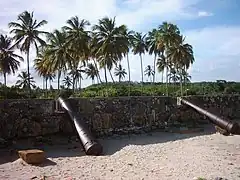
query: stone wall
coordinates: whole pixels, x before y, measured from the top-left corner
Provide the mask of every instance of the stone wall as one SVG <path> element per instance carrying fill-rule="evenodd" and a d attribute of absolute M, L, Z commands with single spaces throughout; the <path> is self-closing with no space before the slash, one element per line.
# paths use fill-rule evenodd
<path fill-rule="evenodd" d="M 71 99 L 71 105 L 87 123 L 92 132 L 97 136 L 110 135 L 116 133 L 128 133 L 132 131 L 136 132 L 137 129 L 143 131 L 149 131 L 153 129 L 166 129 L 172 126 L 196 126 L 201 123 L 204 118 L 203 116 L 198 114 L 191 109 L 185 106 L 178 107 L 176 98 L 164 97 L 121 97 L 117 98 L 91 98 Z M 42 136 L 57 133 L 74 134 L 76 133 L 72 123 L 68 118 L 66 114 L 60 113 L 55 111 L 55 104 L 54 100 L 35 100 L 0 100 L 0 138 L 9 139 L 14 139 L 32 136 Z M 191 96 L 186 98 L 212 112 L 217 113 L 224 117 L 232 119 L 240 119 L 240 96 L 216 96 L 212 97 L 204 96 Z"/>

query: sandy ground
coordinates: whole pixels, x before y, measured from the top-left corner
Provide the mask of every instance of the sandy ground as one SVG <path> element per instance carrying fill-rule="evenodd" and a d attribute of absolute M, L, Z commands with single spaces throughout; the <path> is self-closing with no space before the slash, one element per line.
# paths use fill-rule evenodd
<path fill-rule="evenodd" d="M 229 180 L 240 180 L 240 136 L 225 136 L 218 134 L 198 134 L 184 135 L 169 133 L 152 133 L 150 136 L 149 134 L 111 139 L 99 140 L 103 145 L 105 155 L 96 157 L 92 156 L 87 156 L 72 144 L 67 144 L 59 146 L 45 147 L 44 149 L 48 157 L 48 161 L 40 166 L 33 166 L 25 164 L 19 159 L 12 159 L 12 161 L 2 152 L 0 164 L 0 179 L 5 180 L 9 179 L 14 180 L 25 180 L 32 179 L 36 180 L 41 179 L 44 175 L 46 180 L 64 179 L 111 180 L 109 179 L 118 180 L 122 179 L 131 180 L 145 180 L 149 179 L 156 180 L 156 179 L 163 180 L 191 180 L 201 177 L 208 179 L 214 179 L 217 177 L 227 178 Z"/>

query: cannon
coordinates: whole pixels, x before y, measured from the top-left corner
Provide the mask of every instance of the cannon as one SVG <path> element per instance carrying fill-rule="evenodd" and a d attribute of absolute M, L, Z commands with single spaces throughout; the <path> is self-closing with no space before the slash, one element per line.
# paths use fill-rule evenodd
<path fill-rule="evenodd" d="M 82 120 L 72 108 L 70 105 L 69 101 L 62 99 L 64 98 L 59 97 L 57 100 L 57 101 L 61 106 L 68 114 L 70 118 L 73 122 L 78 133 L 80 139 L 84 148 L 86 154 L 89 155 L 101 155 L 101 154 L 103 150 L 102 146 L 96 141 L 92 134 L 89 130 L 85 122 L 83 121 Z"/>
<path fill-rule="evenodd" d="M 200 114 L 207 116 L 212 123 L 218 126 L 223 129 L 232 134 L 235 134 L 240 135 L 240 127 L 238 123 L 229 121 L 230 120 L 225 120 L 207 111 L 192 103 L 185 99 L 178 97 L 177 101 L 178 105 L 184 104 L 198 112 Z"/>

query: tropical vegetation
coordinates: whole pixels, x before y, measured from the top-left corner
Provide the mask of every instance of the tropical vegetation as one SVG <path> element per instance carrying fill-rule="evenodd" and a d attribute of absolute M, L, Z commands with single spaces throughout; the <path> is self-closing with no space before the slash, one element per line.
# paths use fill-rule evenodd
<path fill-rule="evenodd" d="M 0 96 L 10 98 L 9 93 L 15 94 L 17 98 L 26 97 L 54 97 L 63 91 L 71 92 L 74 96 L 83 96 L 87 97 L 104 96 L 125 96 L 148 95 L 177 95 L 192 94 L 190 91 L 202 92 L 201 88 L 211 89 L 213 84 L 204 86 L 197 84 L 199 90 L 192 90 L 197 87 L 190 82 L 191 78 L 188 71 L 195 60 L 192 46 L 188 43 L 177 25 L 167 22 L 163 22 L 156 28 L 145 34 L 129 30 L 126 25 L 116 25 L 116 18 L 105 17 L 101 19 L 95 24 L 91 25 L 89 21 L 75 16 L 68 19 L 61 29 L 56 29 L 51 32 L 46 32 L 42 29 L 49 21 L 35 19 L 33 12 L 25 11 L 18 15 L 15 21 L 8 24 L 10 29 L 9 36 L 0 35 L 0 72 L 3 76 L 4 81 L 1 89 L 5 89 Z M 7 75 L 13 74 L 20 69 L 20 63 L 25 59 L 15 52 L 19 51 L 26 54 L 27 70 L 22 72 L 17 76 L 16 85 L 11 88 L 7 87 Z M 129 53 L 139 57 L 139 70 L 141 73 L 141 81 L 138 83 L 133 82 L 131 78 L 131 71 Z M 36 86 L 35 81 L 33 77 L 34 71 L 43 79 L 43 90 Z M 144 58 L 144 54 L 148 54 L 153 56 L 152 61 L 149 61 L 147 67 L 143 67 Z M 91 79 L 92 85 L 86 88 L 82 88 L 82 83 L 86 78 Z M 36 52 L 35 60 L 30 61 L 30 52 Z M 57 81 L 57 89 L 54 89 L 51 83 L 56 77 Z M 156 82 L 156 73 L 161 73 L 161 82 Z M 127 61 L 127 67 L 123 67 L 122 61 L 125 57 Z M 103 77 L 99 74 L 102 69 L 104 73 Z M 118 82 L 115 82 L 114 76 L 118 77 Z M 144 81 L 144 76 L 148 78 L 148 82 Z M 112 78 L 110 83 L 107 73 Z M 215 89 L 219 91 L 217 82 Z"/>

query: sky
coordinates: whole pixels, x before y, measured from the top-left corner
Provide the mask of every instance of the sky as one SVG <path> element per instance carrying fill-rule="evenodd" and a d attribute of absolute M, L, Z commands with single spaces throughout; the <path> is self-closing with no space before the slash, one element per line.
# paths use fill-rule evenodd
<path fill-rule="evenodd" d="M 193 82 L 200 81 L 215 81 L 221 79 L 229 81 L 240 81 L 240 76 L 239 72 L 240 68 L 240 0 L 144 0 L 68 0 L 35 0 L 30 3 L 29 0 L 0 0 L 0 34 L 9 34 L 8 23 L 17 19 L 17 15 L 25 10 L 30 11 L 34 11 L 35 18 L 39 20 L 45 19 L 49 22 L 42 29 L 50 32 L 65 25 L 67 19 L 77 15 L 81 19 L 88 19 L 92 25 L 97 23 L 99 19 L 107 16 L 112 17 L 116 16 L 116 21 L 117 25 L 126 24 L 130 30 L 146 33 L 152 29 L 158 27 L 164 20 L 178 25 L 183 35 L 186 36 L 186 42 L 192 45 L 193 47 L 195 61 L 189 70 Z M 139 56 L 130 54 L 130 58 L 131 76 L 133 81 L 141 81 L 140 61 Z M 38 76 L 33 67 L 33 61 L 37 54 L 32 50 L 30 55 L 31 65 L 31 74 L 33 75 L 38 86 L 42 87 L 42 79 Z M 9 75 L 7 78 L 8 85 L 13 85 L 17 80 L 17 74 L 22 71 L 26 71 L 27 67 L 26 62 L 22 62 L 19 71 L 14 75 Z M 153 65 L 153 57 L 147 54 L 143 56 L 143 62 L 144 68 L 148 65 Z M 84 78 L 83 83 L 85 87 L 93 82 L 89 79 Z M 161 74 L 156 73 L 156 81 L 161 81 Z M 122 65 L 127 71 L 127 62 L 124 58 Z M 54 80 L 53 86 L 56 87 L 57 80 Z M 3 77 L 0 75 L 0 82 L 3 82 Z M 100 75 L 104 76 L 102 70 Z M 119 80 L 116 76 L 114 80 Z M 25 54 L 21 55 L 26 58 Z M 147 81 L 147 77 L 143 78 Z"/>

